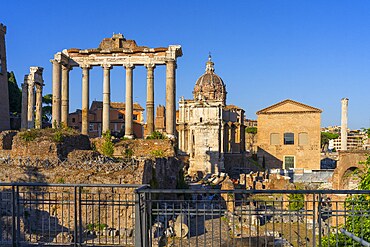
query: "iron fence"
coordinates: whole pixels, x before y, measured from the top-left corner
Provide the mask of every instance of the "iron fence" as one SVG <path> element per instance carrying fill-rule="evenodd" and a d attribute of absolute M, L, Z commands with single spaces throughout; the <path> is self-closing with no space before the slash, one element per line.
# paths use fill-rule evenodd
<path fill-rule="evenodd" d="M 164 190 L 152 189 L 146 185 L 98 185 L 84 184 L 78 185 L 31 183 L 18 183 L 8 184 L 2 183 L 0 194 L 0 246 L 56 245 L 64 246 L 257 246 L 367 246 L 370 239 L 370 191 L 290 190 L 222 190 L 216 189 Z"/>

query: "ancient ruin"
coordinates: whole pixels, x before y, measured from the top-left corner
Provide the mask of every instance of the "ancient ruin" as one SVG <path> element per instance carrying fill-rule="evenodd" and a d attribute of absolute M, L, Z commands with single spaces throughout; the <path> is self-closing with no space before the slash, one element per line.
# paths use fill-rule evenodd
<path fill-rule="evenodd" d="M 43 67 L 30 67 L 30 73 L 24 77 L 24 82 L 22 85 L 22 106 L 21 125 L 21 129 L 33 129 L 31 128 L 42 129 L 42 94 L 43 90 L 44 82 L 42 75 L 43 71 Z"/>
<path fill-rule="evenodd" d="M 126 101 L 125 138 L 133 139 L 133 120 L 132 116 L 133 106 L 133 71 L 136 66 L 145 66 L 147 69 L 147 122 L 148 136 L 154 131 L 154 67 L 161 65 L 166 65 L 166 135 L 171 138 L 175 138 L 175 120 L 176 104 L 175 100 L 176 84 L 176 62 L 177 58 L 182 56 L 182 50 L 180 45 L 171 45 L 167 48 L 151 48 L 143 46 L 138 46 L 134 40 L 126 40 L 122 34 L 114 34 L 112 38 L 105 38 L 100 44 L 98 48 L 90 49 L 77 49 L 73 48 L 56 53 L 54 57 L 51 61 L 53 65 L 53 110 L 52 115 L 53 127 L 57 127 L 62 123 L 66 126 L 68 122 L 69 102 L 69 71 L 74 67 L 81 67 L 83 76 L 82 81 L 82 125 L 81 134 L 88 134 L 89 121 L 88 117 L 89 101 L 89 72 L 92 67 L 97 66 L 101 66 L 104 72 L 103 89 L 103 111 L 102 132 L 108 131 L 110 120 L 109 116 L 110 94 L 110 70 L 115 66 L 123 66 L 126 70 Z"/>
<path fill-rule="evenodd" d="M 9 106 L 8 83 L 7 73 L 6 52 L 5 42 L 6 26 L 1 23 L 0 24 L 0 131 L 10 129 Z"/>

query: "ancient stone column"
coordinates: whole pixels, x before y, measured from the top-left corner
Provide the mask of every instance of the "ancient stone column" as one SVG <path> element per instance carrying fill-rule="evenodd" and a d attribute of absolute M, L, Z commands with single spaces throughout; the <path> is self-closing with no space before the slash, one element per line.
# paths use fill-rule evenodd
<path fill-rule="evenodd" d="M 148 64 L 146 65 L 147 71 L 147 100 L 146 104 L 147 114 L 147 135 L 151 135 L 154 131 L 154 82 L 154 72 L 155 64 Z"/>
<path fill-rule="evenodd" d="M 347 98 L 343 98 L 341 101 L 341 106 L 342 104 L 341 111 L 341 150 L 347 150 L 347 136 L 348 118 L 348 102 L 349 100 Z"/>
<path fill-rule="evenodd" d="M 21 129 L 26 129 L 28 126 L 27 121 L 28 123 L 28 117 L 27 119 L 28 113 L 28 106 L 27 108 L 28 102 L 28 75 L 25 75 L 24 79 L 24 83 L 22 85 L 22 101 L 21 118 Z"/>
<path fill-rule="evenodd" d="M 61 66 L 59 62 L 57 60 L 53 59 L 54 60 L 50 60 L 53 65 L 52 78 L 52 95 L 53 93 L 52 102 L 52 122 L 53 128 L 55 128 L 59 127 L 60 123 L 61 109 L 61 101 L 60 103 L 61 97 Z"/>
<path fill-rule="evenodd" d="M 62 65 L 62 81 L 61 100 L 61 122 L 66 128 L 68 125 L 69 103 L 69 72 L 72 68 L 71 66 L 67 65 Z"/>
<path fill-rule="evenodd" d="M 82 120 L 81 133 L 85 135 L 88 135 L 89 125 L 89 71 L 91 67 L 88 65 L 83 65 L 81 66 L 82 70 Z"/>
<path fill-rule="evenodd" d="M 174 60 L 168 60 L 166 63 L 166 133 L 169 138 L 175 138 L 175 120 L 176 122 L 175 116 L 176 110 L 175 93 L 176 89 L 175 80 L 175 76 L 176 64 Z"/>
<path fill-rule="evenodd" d="M 42 93 L 43 85 L 41 84 L 36 84 L 36 101 L 35 118 L 35 128 L 37 129 L 41 129 L 42 127 Z"/>
<path fill-rule="evenodd" d="M 30 80 L 28 82 L 28 95 L 27 120 L 27 128 L 30 129 L 34 128 L 34 104 L 35 100 L 34 91 L 34 82 Z"/>
<path fill-rule="evenodd" d="M 110 130 L 110 70 L 112 66 L 107 64 L 103 65 L 102 64 L 103 70 L 103 96 L 103 103 L 102 122 L 102 133 L 106 133 L 105 132 Z"/>
<path fill-rule="evenodd" d="M 130 64 L 126 64 L 125 66 L 126 72 L 126 94 L 125 115 L 125 135 L 124 137 L 129 139 L 133 139 L 134 135 L 133 134 L 133 73 L 134 65 Z"/>

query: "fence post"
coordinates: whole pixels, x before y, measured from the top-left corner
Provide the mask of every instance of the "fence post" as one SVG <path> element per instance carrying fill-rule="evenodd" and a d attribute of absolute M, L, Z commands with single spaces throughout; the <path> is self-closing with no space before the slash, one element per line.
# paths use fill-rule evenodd
<path fill-rule="evenodd" d="M 143 242 L 142 234 L 141 209 L 140 200 L 140 196 L 139 192 L 135 191 L 135 247 L 144 247 Z"/>
<path fill-rule="evenodd" d="M 318 246 L 321 247 L 322 245 L 322 194 L 320 193 L 319 192 L 318 208 L 318 219 L 319 235 L 319 242 Z"/>
<path fill-rule="evenodd" d="M 81 196 L 82 192 L 82 188 L 80 185 L 78 188 L 78 211 L 79 223 L 78 221 L 79 225 L 79 245 L 81 246 L 83 242 L 82 235 L 83 235 L 82 226 L 82 198 Z"/>
<path fill-rule="evenodd" d="M 20 234 L 20 209 L 19 192 L 19 186 L 16 186 L 15 195 L 16 214 L 16 245 L 19 246 Z"/>
<path fill-rule="evenodd" d="M 15 213 L 16 208 L 16 204 L 15 199 L 16 201 L 15 194 L 15 187 L 16 186 L 12 185 L 11 203 L 12 203 L 11 209 L 12 215 L 12 246 L 15 247 L 16 247 L 16 211 Z"/>
<path fill-rule="evenodd" d="M 73 243 L 74 241 L 74 246 L 77 247 L 77 232 L 78 228 L 77 215 L 78 217 L 77 212 L 77 186 L 74 186 L 74 236 Z"/>

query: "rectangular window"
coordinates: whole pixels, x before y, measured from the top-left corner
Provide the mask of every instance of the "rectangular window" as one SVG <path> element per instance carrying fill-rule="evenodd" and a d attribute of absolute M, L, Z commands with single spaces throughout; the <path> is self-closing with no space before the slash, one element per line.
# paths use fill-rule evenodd
<path fill-rule="evenodd" d="M 298 137 L 298 141 L 299 145 L 307 145 L 308 143 L 308 134 L 304 132 L 300 133 L 299 133 Z"/>
<path fill-rule="evenodd" d="M 75 123 L 75 118 L 72 118 L 72 123 Z"/>
<path fill-rule="evenodd" d="M 284 133 L 284 145 L 294 145 L 294 133 Z"/>
<path fill-rule="evenodd" d="M 271 133 L 270 136 L 270 145 L 280 145 L 280 142 L 279 133 Z"/>
<path fill-rule="evenodd" d="M 293 156 L 284 156 L 284 169 L 290 169 L 295 168 L 295 157 Z"/>
<path fill-rule="evenodd" d="M 94 124 L 89 124 L 89 129 L 90 133 L 92 131 L 94 131 Z"/>
<path fill-rule="evenodd" d="M 134 114 L 133 116 L 133 120 L 137 120 L 138 119 L 138 115 Z"/>

